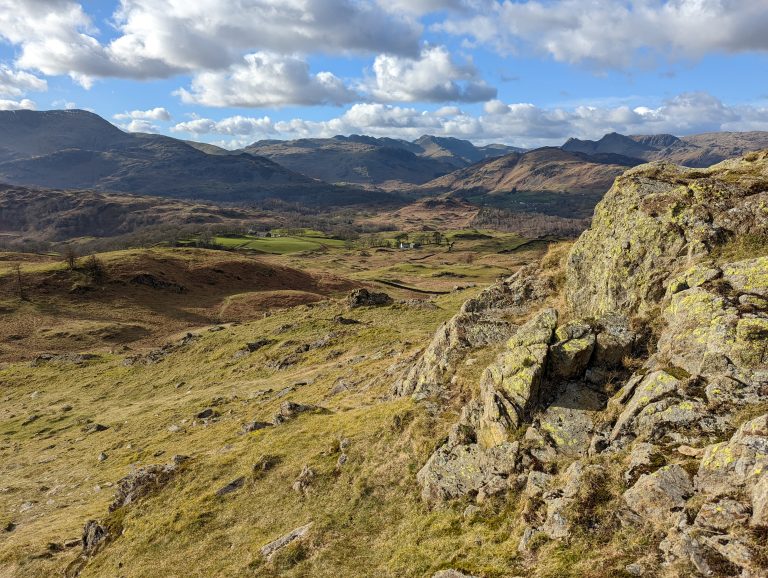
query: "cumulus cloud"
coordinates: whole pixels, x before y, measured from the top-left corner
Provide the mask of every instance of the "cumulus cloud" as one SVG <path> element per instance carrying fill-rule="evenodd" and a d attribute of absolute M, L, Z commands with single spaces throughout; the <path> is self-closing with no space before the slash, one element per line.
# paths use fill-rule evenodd
<path fill-rule="evenodd" d="M 558 61 L 590 63 L 598 67 L 621 68 L 640 63 L 650 56 L 672 58 L 698 58 L 709 53 L 731 53 L 768 50 L 768 12 L 765 1 L 747 2 L 740 0 L 627 0 L 620 2 L 613 0 L 567 0 L 515 2 L 511 1 L 479 0 L 475 14 L 470 17 L 452 17 L 433 26 L 437 30 L 467 37 L 493 47 L 502 52 L 511 53 L 527 47 L 549 54 Z"/>
<path fill-rule="evenodd" d="M 210 134 L 219 135 L 256 137 L 276 133 L 274 124 L 270 118 L 266 116 L 261 118 L 234 116 L 218 121 L 205 118 L 199 118 L 176 124 L 171 130 L 178 133 L 188 133 L 197 136 Z"/>
<path fill-rule="evenodd" d="M 47 90 L 47 81 L 25 71 L 14 70 L 4 64 L 0 64 L 0 95 L 4 96 L 17 97 L 22 96 L 28 92 L 32 91 L 39 92 Z"/>
<path fill-rule="evenodd" d="M 339 105 L 351 102 L 360 97 L 354 91 L 346 87 L 343 81 L 330 72 L 322 72 L 312 75 L 306 62 L 294 57 L 286 57 L 265 51 L 246 55 L 243 61 L 223 71 L 208 71 L 195 74 L 190 89 L 179 89 L 177 93 L 185 103 L 217 107 L 264 107 L 290 105 L 308 105 L 331 104 Z"/>
<path fill-rule="evenodd" d="M 88 88 L 95 77 L 162 78 L 185 72 L 204 70 L 222 70 L 239 60 L 243 52 L 263 50 L 286 54 L 297 52 L 317 52 L 338 54 L 383 52 L 415 56 L 418 52 L 422 27 L 414 18 L 382 9 L 374 0 L 241 0 L 235 9 L 230 3 L 213 0 L 165 0 L 122 0 L 113 18 L 118 36 L 106 44 L 99 40 L 100 33 L 80 3 L 70 0 L 36 0 L 32 2 L 0 0 L 0 37 L 20 47 L 18 66 L 51 75 L 67 74 Z"/>
<path fill-rule="evenodd" d="M 0 99 L 0 110 L 6 111 L 11 110 L 36 110 L 36 104 L 32 101 L 28 99 L 23 99 L 20 101 L 8 100 L 4 100 Z"/>
<path fill-rule="evenodd" d="M 414 59 L 392 55 L 380 55 L 376 57 L 373 66 L 374 77 L 363 83 L 362 88 L 375 99 L 384 102 L 442 102 L 446 101 L 469 102 L 485 101 L 496 96 L 496 89 L 488 85 L 481 79 L 477 70 L 471 63 L 461 64 L 454 62 L 448 50 L 441 46 L 425 48 L 418 59 Z"/>
<path fill-rule="evenodd" d="M 167 109 L 163 107 L 156 107 L 156 108 L 145 110 L 135 110 L 123 113 L 115 114 L 113 118 L 117 120 L 142 120 L 169 121 L 171 120 L 171 116 Z"/>
<path fill-rule="evenodd" d="M 768 107 L 753 105 L 728 106 L 707 93 L 684 93 L 656 106 L 579 106 L 571 108 L 542 108 L 529 103 L 506 103 L 496 100 L 486 103 L 483 114 L 475 116 L 455 107 L 444 107 L 435 111 L 373 103 L 356 104 L 339 117 L 321 121 L 302 119 L 274 122 L 268 118 L 233 117 L 218 121 L 199 119 L 176 125 L 172 131 L 192 134 L 199 138 L 208 135 L 227 135 L 239 137 L 240 143 L 270 135 L 274 138 L 328 137 L 340 134 L 362 133 L 380 136 L 414 139 L 426 133 L 470 139 L 480 143 L 501 142 L 530 147 L 562 144 L 568 137 L 596 138 L 613 131 L 629 134 L 671 133 L 680 135 L 719 130 L 768 130 Z"/>

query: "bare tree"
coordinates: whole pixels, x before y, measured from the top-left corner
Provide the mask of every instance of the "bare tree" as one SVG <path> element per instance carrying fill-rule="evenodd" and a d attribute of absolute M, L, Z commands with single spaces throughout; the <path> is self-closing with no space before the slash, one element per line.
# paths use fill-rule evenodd
<path fill-rule="evenodd" d="M 74 270 L 76 268 L 77 264 L 78 255 L 74 248 L 70 245 L 67 245 L 64 250 L 63 255 L 66 266 L 70 271 Z"/>
<path fill-rule="evenodd" d="M 24 286 L 21 266 L 20 263 L 15 263 L 13 266 L 14 276 L 15 274 L 17 295 L 21 300 L 26 300 L 27 298 L 26 292 Z"/>

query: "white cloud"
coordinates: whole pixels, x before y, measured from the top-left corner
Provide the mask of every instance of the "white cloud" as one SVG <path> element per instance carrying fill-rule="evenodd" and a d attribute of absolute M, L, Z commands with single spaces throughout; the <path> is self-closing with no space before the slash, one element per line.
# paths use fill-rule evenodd
<path fill-rule="evenodd" d="M 257 118 L 238 116 L 233 116 L 219 121 L 203 118 L 199 118 L 177 124 L 170 129 L 174 132 L 187 133 L 197 136 L 209 134 L 236 136 L 260 136 L 276 133 L 272 120 L 268 117 Z"/>
<path fill-rule="evenodd" d="M 0 99 L 0 110 L 6 111 L 11 110 L 36 110 L 36 104 L 32 101 L 28 99 L 24 99 L 20 101 L 6 100 Z"/>
<path fill-rule="evenodd" d="M 619 2 L 612 0 L 565 0 L 514 2 L 510 1 L 480 0 L 476 11 L 472 17 L 452 17 L 433 26 L 437 30 L 467 37 L 474 41 L 489 45 L 504 53 L 512 53 L 527 47 L 548 54 L 558 61 L 586 63 L 602 68 L 622 68 L 645 63 L 655 58 L 677 59 L 698 58 L 710 53 L 731 53 L 768 50 L 768 7 L 765 0 L 626 0 Z"/>
<path fill-rule="evenodd" d="M 169 121 L 171 120 L 171 116 L 167 109 L 163 107 L 156 107 L 156 108 L 145 110 L 135 110 L 123 113 L 116 114 L 112 117 L 118 120 L 133 120 L 131 119 L 142 120 Z"/>
<path fill-rule="evenodd" d="M 288 105 L 308 105 L 331 104 L 339 105 L 356 100 L 360 96 L 345 86 L 342 80 L 329 72 L 322 72 L 312 75 L 306 62 L 294 57 L 288 57 L 266 52 L 247 54 L 243 61 L 223 71 L 209 71 L 196 74 L 192 81 L 190 90 L 180 88 L 177 93 L 185 103 L 217 107 L 268 107 Z"/>
<path fill-rule="evenodd" d="M 176 125 L 172 131 L 192 134 L 198 138 L 208 135 L 228 135 L 236 137 L 239 143 L 248 142 L 269 136 L 277 138 L 329 137 L 339 134 L 365 134 L 414 139 L 426 133 L 470 139 L 479 143 L 502 142 L 530 147 L 562 144 L 569 137 L 596 138 L 613 131 L 628 134 L 670 133 L 679 135 L 721 130 L 768 130 L 768 107 L 755 105 L 728 106 L 707 93 L 684 93 L 656 106 L 578 106 L 571 108 L 541 108 L 529 103 L 507 104 L 497 100 L 488 102 L 482 115 L 474 116 L 453 106 L 434 111 L 372 103 L 355 104 L 341 116 L 323 121 L 297 119 L 275 122 L 268 118 L 232 117 L 221 120 L 197 119 Z"/>
<path fill-rule="evenodd" d="M 19 97 L 31 91 L 40 92 L 47 90 L 47 81 L 25 71 L 14 70 L 4 64 L 0 64 L 0 95 L 4 96 Z"/>
<path fill-rule="evenodd" d="M 285 54 L 315 52 L 337 54 L 367 54 L 383 52 L 410 55 L 417 55 L 422 28 L 412 17 L 384 10 L 372 0 L 241 0 L 235 5 L 217 0 L 122 0 L 114 18 L 118 36 L 107 44 L 99 40 L 100 33 L 80 3 L 70 0 L 0 0 L 0 37 L 21 48 L 17 66 L 51 75 L 67 74 L 87 88 L 97 77 L 162 78 L 185 72 L 205 70 L 222 70 L 239 61 L 243 52 L 264 50 Z"/>
<path fill-rule="evenodd" d="M 496 89 L 487 85 L 479 76 L 478 72 L 471 62 L 464 64 L 456 64 L 445 47 L 438 46 L 425 48 L 418 59 L 414 59 L 392 55 L 378 55 L 373 65 L 374 78 L 367 80 L 362 86 L 374 99 L 384 102 L 441 102 L 448 101 L 471 102 L 485 101 L 496 96 Z"/>

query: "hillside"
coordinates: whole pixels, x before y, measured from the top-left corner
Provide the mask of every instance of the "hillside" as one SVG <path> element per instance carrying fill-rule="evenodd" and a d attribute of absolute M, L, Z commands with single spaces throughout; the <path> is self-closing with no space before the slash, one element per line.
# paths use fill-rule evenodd
<path fill-rule="evenodd" d="M 226 208 L 209 204 L 189 202 L 173 199 L 115 193 L 111 194 L 85 190 L 65 191 L 7 185 L 0 184 L 0 235 L 9 238 L 24 238 L 47 241 L 63 241 L 80 237 L 117 237 L 148 230 L 163 230 L 167 232 L 203 225 L 218 225 L 244 229 L 261 225 L 266 229 L 280 224 L 275 217 L 253 209 L 237 208 Z"/>
<path fill-rule="evenodd" d="M 0 546 L 0 573 L 16 576 L 189 576 L 340 577 L 377 576 L 452 578 L 614 578 L 618 576 L 764 576 L 768 570 L 768 458 L 768 350 L 768 154 L 767 150 L 706 169 L 688 169 L 661 162 L 633 168 L 619 177 L 597 207 L 591 227 L 573 244 L 555 245 L 484 289 L 462 289 L 417 303 L 409 299 L 358 308 L 359 300 L 326 300 L 227 326 L 198 330 L 155 351 L 99 351 L 95 357 L 54 356 L 0 365 L 5 397 L 0 413 L 0 477 L 3 536 Z M 208 261 L 208 275 L 234 275 L 231 269 Z M 385 251 L 361 254 L 353 266 L 392 254 Z M 35 307 L 6 295 L 3 308 Z M 155 254 L 157 267 L 180 256 Z M 423 261 L 412 260 L 401 271 L 415 271 Z M 351 266 L 351 255 L 338 259 L 337 268 Z M 454 252 L 430 256 L 436 265 Z"/>
<path fill-rule="evenodd" d="M 563 209 L 567 212 L 566 216 L 581 216 L 585 211 L 590 212 L 603 193 L 608 190 L 616 177 L 629 167 L 641 163 L 638 160 L 611 154 L 590 155 L 565 151 L 551 146 L 522 153 L 514 153 L 482 162 L 446 175 L 421 186 L 420 190 L 426 194 L 437 194 L 450 193 L 480 204 L 502 204 L 530 210 L 552 211 L 555 215 Z M 587 196 L 579 207 L 570 207 L 574 199 L 568 197 Z M 566 197 L 560 195 L 553 197 L 549 193 L 568 193 Z M 563 201 L 567 206 L 558 207 Z M 554 201 L 555 207 L 548 207 Z"/>
<path fill-rule="evenodd" d="M 462 167 L 490 157 L 500 156 L 516 149 L 502 145 L 492 145 L 477 147 L 468 141 L 452 138 L 445 138 L 426 135 L 412 142 L 402 140 L 355 135 L 339 136 L 327 139 L 302 139 L 290 141 L 267 140 L 254 143 L 242 150 L 249 153 L 266 157 L 292 170 L 327 182 L 350 183 L 393 189 L 406 189 L 413 185 L 418 185 Z"/>
<path fill-rule="evenodd" d="M 91 189 L 170 197 L 202 199 L 220 202 L 253 201 L 271 197 L 317 205 L 345 204 L 378 201 L 360 190 L 339 188 L 322 183 L 291 171 L 265 158 L 247 154 L 208 154 L 179 140 L 164 136 L 124 132 L 93 113 L 77 110 L 35 112 L 36 111 L 0 111 L 0 182 L 68 189 Z"/>

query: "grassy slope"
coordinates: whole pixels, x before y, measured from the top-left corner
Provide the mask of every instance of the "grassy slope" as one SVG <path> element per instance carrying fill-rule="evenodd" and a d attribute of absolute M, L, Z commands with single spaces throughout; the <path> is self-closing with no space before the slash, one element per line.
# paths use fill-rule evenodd
<path fill-rule="evenodd" d="M 395 376 L 389 369 L 404 365 L 432 336 L 434 329 L 480 288 L 472 288 L 433 299 L 438 309 L 394 307 L 348 311 L 338 300 L 274 311 L 271 316 L 212 332 L 199 328 L 200 338 L 153 365 L 124 365 L 122 356 L 108 353 L 85 365 L 12 363 L 0 366 L 4 403 L 0 412 L 0 506 L 2 527 L 13 521 L 17 529 L 0 534 L 0 575 L 43 577 L 58 573 L 76 555 L 74 550 L 51 554 L 45 544 L 77 538 L 86 519 L 105 519 L 116 481 L 138 465 L 168 462 L 174 454 L 190 454 L 195 460 L 163 490 L 119 515 L 125 533 L 94 559 L 82 576 L 111 576 L 122 563 L 118 575 L 219 576 L 420 576 L 442 567 L 461 567 L 489 577 L 504 575 L 518 564 L 510 512 L 516 501 L 485 503 L 482 523 L 463 520 L 464 502 L 431 512 L 420 499 L 414 475 L 456 418 L 450 411 L 436 417 L 388 394 Z M 262 256 L 263 262 L 364 277 L 388 272 L 424 285 L 457 282 L 433 276 L 443 270 L 466 271 L 471 281 L 484 282 L 540 254 L 540 248 L 515 254 L 478 254 L 475 249 L 494 240 L 458 240 L 454 249 L 413 263 L 429 251 L 370 253 L 335 251 L 312 255 Z M 305 414 L 279 427 L 242 435 L 241 424 L 254 419 L 270 420 L 284 400 L 322 405 L 329 413 Z M 311 519 L 316 523 L 305 546 L 288 548 L 267 565 L 258 555 L 259 547 Z M 339 334 L 325 346 L 305 353 L 297 364 L 278 371 L 270 363 L 333 332 Z M 463 369 L 463 385 L 468 396 L 494 351 L 478 352 L 478 363 Z M 290 487 L 306 463 L 318 473 L 307 496 L 298 495 Z M 265 454 L 280 456 L 280 463 L 259 480 L 251 479 L 251 467 Z M 177 253 L 196 259 L 244 259 L 229 253 L 157 250 L 167 259 Z M 214 492 L 242 474 L 249 477 L 246 486 L 229 496 L 217 497 Z M 246 343 L 266 338 L 276 342 L 246 357 L 233 356 Z M 350 439 L 349 461 L 337 472 L 338 444 L 341 437 Z M 193 417 L 206 407 L 215 407 L 222 417 L 207 424 Z M 102 256 L 108 265 L 136 258 L 140 251 Z M 81 430 L 90 420 L 109 426 L 109 430 L 88 434 Z M 358 325 L 339 325 L 332 320 L 337 313 L 363 321 Z M 28 266 L 60 270 L 61 263 L 32 263 Z M 387 290 L 400 298 L 412 297 L 407 291 Z M 330 393 L 342 379 L 349 389 Z M 306 382 L 282 396 L 283 388 Z M 503 237 L 496 242 L 505 247 L 513 240 Z M 460 264 L 471 253 L 474 263 Z M 227 302 L 243 298 L 236 292 Z M 34 414 L 38 419 L 22 426 Z"/>

